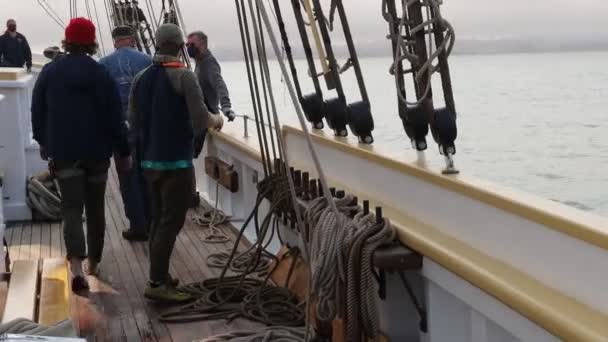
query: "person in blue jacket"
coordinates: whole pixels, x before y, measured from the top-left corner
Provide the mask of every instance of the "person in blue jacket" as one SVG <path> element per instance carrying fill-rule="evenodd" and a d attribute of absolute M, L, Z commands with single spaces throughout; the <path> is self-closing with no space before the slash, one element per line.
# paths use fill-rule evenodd
<path fill-rule="evenodd" d="M 25 65 L 29 73 L 31 71 L 32 63 L 32 53 L 28 42 L 25 36 L 17 31 L 17 22 L 13 19 L 9 19 L 7 22 L 7 29 L 5 33 L 0 36 L 0 67 L 14 67 L 21 68 Z"/>
<path fill-rule="evenodd" d="M 86 18 L 76 18 L 71 20 L 65 31 L 64 48 L 67 54 L 45 66 L 39 76 L 33 91 L 32 102 L 32 119 L 33 137 L 39 143 L 41 157 L 49 162 L 50 171 L 57 177 L 62 196 L 63 232 L 72 278 L 72 288 L 75 292 L 89 288 L 83 272 L 82 261 L 88 257 L 87 273 L 96 276 L 103 252 L 105 232 L 105 193 L 110 159 L 114 154 L 117 167 L 123 171 L 130 169 L 132 162 L 127 136 L 128 129 L 123 114 L 118 87 L 108 71 L 91 57 L 97 50 L 95 25 Z M 86 239 L 82 226 L 82 209 L 86 209 Z"/>
<path fill-rule="evenodd" d="M 119 90 L 123 112 L 123 119 L 128 119 L 126 114 L 131 87 L 134 78 L 141 71 L 152 65 L 152 59 L 147 55 L 138 51 L 134 48 L 136 43 L 133 28 L 126 26 L 118 26 L 111 32 L 116 50 L 111 54 L 101 59 L 99 63 L 105 66 L 117 83 Z M 128 172 L 118 173 L 120 188 L 126 214 L 130 222 L 130 227 L 121 233 L 124 238 L 131 241 L 147 241 L 150 224 L 149 202 L 145 180 L 141 168 L 135 163 L 133 168 Z M 135 151 L 133 139 L 130 138 L 131 150 Z M 136 151 L 133 157 L 137 158 Z"/>

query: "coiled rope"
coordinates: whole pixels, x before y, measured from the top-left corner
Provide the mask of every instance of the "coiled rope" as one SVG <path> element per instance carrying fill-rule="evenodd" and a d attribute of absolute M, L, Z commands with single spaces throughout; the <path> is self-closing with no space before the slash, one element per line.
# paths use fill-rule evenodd
<path fill-rule="evenodd" d="M 276 261 L 274 265 L 278 266 L 278 259 L 271 253 L 266 250 L 268 242 L 272 239 L 276 225 L 272 223 L 273 213 L 286 206 L 289 198 L 286 186 L 286 177 L 277 173 L 265 179 L 258 184 L 258 197 L 253 210 L 244 223 L 232 249 L 225 259 L 220 260 L 223 264 L 222 272 L 219 278 L 209 279 L 205 281 L 186 285 L 181 289 L 199 298 L 196 302 L 160 316 L 162 321 L 171 323 L 223 319 L 231 320 L 237 317 L 241 317 L 272 326 L 289 326 L 296 327 L 304 325 L 305 319 L 304 304 L 299 302 L 296 296 L 286 288 L 278 287 L 269 284 L 270 275 L 274 269 L 270 270 L 270 264 L 265 266 L 266 270 L 263 279 L 251 278 L 265 263 L 264 258 Z M 237 249 L 247 227 L 253 219 L 257 234 L 257 242 L 243 254 L 237 254 Z M 259 206 L 266 197 L 271 203 L 269 211 L 260 224 L 258 216 Z M 237 276 L 226 276 L 228 270 L 234 270 Z"/>
<path fill-rule="evenodd" d="M 228 221 L 228 216 L 218 209 L 218 204 L 220 192 L 220 187 L 219 182 L 216 182 L 216 190 L 214 207 L 208 210 L 204 210 L 202 214 L 193 215 L 191 219 L 195 224 L 204 229 L 205 233 L 203 241 L 207 243 L 225 243 L 230 241 L 230 239 L 220 226 L 226 224 Z"/>
<path fill-rule="evenodd" d="M 318 304 L 316 308 L 317 317 L 323 322 L 330 322 L 337 317 L 340 310 L 338 302 L 345 302 L 345 310 L 347 341 L 357 341 L 362 335 L 361 327 L 371 339 L 379 334 L 379 321 L 374 280 L 372 272 L 373 253 L 379 247 L 393 242 L 396 236 L 396 232 L 388 220 L 374 221 L 374 215 L 363 213 L 360 207 L 353 205 L 355 197 L 347 196 L 341 199 L 334 200 L 339 212 L 338 217 L 329 208 L 324 197 L 311 202 L 306 214 L 307 221 L 312 228 L 309 232 L 311 236 L 310 243 L 311 256 L 310 265 L 312 269 L 312 293 Z M 346 293 L 340 293 L 335 289 L 346 289 Z"/>
<path fill-rule="evenodd" d="M 27 182 L 27 194 L 26 201 L 29 207 L 42 218 L 47 220 L 58 221 L 62 219 L 62 208 L 61 195 L 58 183 L 47 171 L 40 174 L 29 178 Z"/>

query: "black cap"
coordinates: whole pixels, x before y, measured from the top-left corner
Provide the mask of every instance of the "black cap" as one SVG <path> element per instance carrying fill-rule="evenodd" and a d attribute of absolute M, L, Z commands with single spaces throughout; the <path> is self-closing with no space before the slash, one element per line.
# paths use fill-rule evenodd
<path fill-rule="evenodd" d="M 129 37 L 134 35 L 134 32 L 132 28 L 128 26 L 117 26 L 112 32 L 112 38 L 123 37 Z"/>

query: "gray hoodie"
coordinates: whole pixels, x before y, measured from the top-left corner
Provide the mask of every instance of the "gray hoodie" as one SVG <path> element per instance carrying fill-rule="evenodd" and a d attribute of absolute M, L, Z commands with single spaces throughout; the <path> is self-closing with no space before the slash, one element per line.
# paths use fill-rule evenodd
<path fill-rule="evenodd" d="M 214 115 L 209 112 L 204 100 L 204 96 L 198 83 L 196 75 L 190 70 L 186 68 L 169 68 L 166 70 L 170 81 L 178 95 L 184 95 L 191 117 L 195 136 L 201 135 L 208 128 L 218 126 L 217 120 L 222 120 L 220 116 Z M 129 108 L 128 112 L 131 129 L 135 129 L 138 125 L 138 117 L 133 98 L 133 90 L 144 70 L 137 75 L 134 80 L 129 101 Z M 173 56 L 161 55 L 154 56 L 154 63 L 165 63 L 182 62 L 179 58 Z"/>

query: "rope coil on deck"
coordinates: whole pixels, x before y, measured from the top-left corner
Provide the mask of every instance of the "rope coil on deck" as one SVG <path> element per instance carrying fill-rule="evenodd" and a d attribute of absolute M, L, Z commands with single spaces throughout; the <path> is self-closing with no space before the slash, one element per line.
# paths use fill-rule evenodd
<path fill-rule="evenodd" d="M 206 243 L 225 243 L 230 241 L 230 239 L 220 226 L 225 224 L 229 221 L 228 217 L 225 213 L 218 209 L 218 205 L 220 189 L 219 181 L 216 185 L 215 204 L 213 208 L 208 210 L 204 210 L 202 214 L 193 215 L 191 218 L 193 222 L 205 230 L 205 236 L 202 240 Z"/>
<path fill-rule="evenodd" d="M 29 207 L 43 219 L 47 220 L 58 221 L 62 219 L 62 208 L 61 195 L 58 182 L 49 175 L 48 171 L 29 178 L 27 182 L 27 194 L 26 201 Z"/>
<path fill-rule="evenodd" d="M 180 289 L 200 298 L 193 303 L 183 306 L 177 310 L 160 316 L 162 321 L 172 323 L 222 319 L 231 320 L 240 317 L 272 326 L 282 326 L 299 327 L 304 325 L 305 319 L 304 306 L 290 290 L 268 284 L 270 275 L 274 269 L 270 269 L 271 261 L 278 261 L 274 255 L 266 250 L 267 245 L 273 239 L 277 225 L 272 223 L 273 213 L 286 206 L 289 199 L 285 176 L 274 174 L 258 183 L 258 198 L 255 206 L 241 229 L 231 252 L 220 253 L 223 268 L 220 277 L 186 285 Z M 247 227 L 253 219 L 258 235 L 257 242 L 242 254 L 237 253 L 237 249 Z M 260 224 L 258 214 L 259 207 L 263 199 L 269 199 L 271 204 L 269 211 Z M 263 268 L 266 276 L 262 279 L 251 277 Z M 237 271 L 235 276 L 225 276 L 229 270 Z"/>

